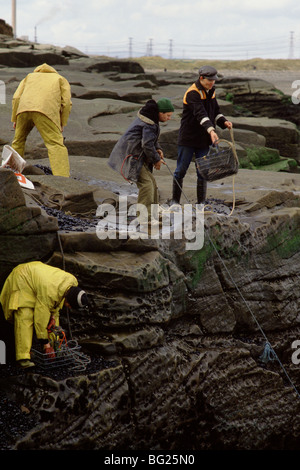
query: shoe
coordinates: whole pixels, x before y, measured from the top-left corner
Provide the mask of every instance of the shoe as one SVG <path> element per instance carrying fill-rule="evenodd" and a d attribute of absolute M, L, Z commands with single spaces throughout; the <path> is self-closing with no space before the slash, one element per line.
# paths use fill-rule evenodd
<path fill-rule="evenodd" d="M 206 199 L 207 186 L 207 182 L 206 181 L 201 179 L 197 179 L 197 203 L 200 204 L 204 204 Z"/>
<path fill-rule="evenodd" d="M 172 200 L 173 204 L 179 204 L 180 202 L 180 201 L 182 190 L 183 179 L 179 179 L 177 180 L 174 176 L 173 181 L 173 185 Z"/>
<path fill-rule="evenodd" d="M 34 363 L 28 359 L 23 359 L 25 360 L 19 360 L 18 363 L 19 366 L 24 369 L 27 368 L 34 367 L 35 365 L 35 363 Z"/>

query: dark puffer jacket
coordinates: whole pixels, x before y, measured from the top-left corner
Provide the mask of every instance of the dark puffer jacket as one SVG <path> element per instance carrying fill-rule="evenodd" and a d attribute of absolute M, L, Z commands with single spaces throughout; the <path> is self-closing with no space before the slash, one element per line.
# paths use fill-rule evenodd
<path fill-rule="evenodd" d="M 128 182 L 136 182 L 143 164 L 146 162 L 151 170 L 156 162 L 160 161 L 160 156 L 156 150 L 160 148 L 158 141 L 160 132 L 159 123 L 159 112 L 157 104 L 154 100 L 149 100 L 145 105 L 138 113 L 136 118 L 124 134 L 115 145 L 108 160 L 109 166 L 123 176 Z"/>
<path fill-rule="evenodd" d="M 179 145 L 200 148 L 205 148 L 212 144 L 211 139 L 208 131 L 215 128 L 217 123 L 223 130 L 226 126 L 224 124 L 227 119 L 221 113 L 215 94 L 215 87 L 208 91 L 202 86 L 199 79 L 186 91 L 183 100 L 183 110 L 178 142 Z"/>

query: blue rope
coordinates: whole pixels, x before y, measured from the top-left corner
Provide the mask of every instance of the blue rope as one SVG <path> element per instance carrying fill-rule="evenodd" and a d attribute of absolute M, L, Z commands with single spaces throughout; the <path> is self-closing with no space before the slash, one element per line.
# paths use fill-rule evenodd
<path fill-rule="evenodd" d="M 266 341 L 265 349 L 262 355 L 263 358 L 267 358 L 264 360 L 272 360 L 276 359 L 278 362 L 290 384 L 299 398 L 300 398 L 300 394 L 298 390 L 289 376 L 285 368 L 271 346 L 265 333 L 262 328 L 251 309 L 239 288 L 234 280 L 231 275 L 219 253 L 210 236 L 209 233 L 207 233 L 209 240 L 215 251 L 224 268 L 229 276 L 237 291 L 240 295 L 243 301 L 262 334 Z"/>
<path fill-rule="evenodd" d="M 266 364 L 270 361 L 273 361 L 277 359 L 277 356 L 275 352 L 269 342 L 266 342 L 263 353 L 261 355 L 259 358 L 262 363 Z"/>
<path fill-rule="evenodd" d="M 279 364 L 291 386 L 294 390 L 299 399 L 300 397 L 300 393 L 291 379 L 288 374 L 284 366 L 271 346 L 265 333 L 244 297 L 241 291 L 234 280 L 224 262 L 213 241 L 210 236 L 208 231 L 207 234 L 209 240 L 225 270 L 230 278 L 236 290 L 239 294 L 244 303 L 251 315 L 258 328 L 266 341 L 265 347 L 263 352 L 261 356 L 261 361 L 266 363 L 270 360 L 277 360 Z M 182 189 L 182 192 L 188 203 L 189 203 L 189 199 Z M 174 175 L 166 163 L 166 165 L 169 171 L 174 179 Z M 177 182 L 178 186 L 180 184 Z"/>

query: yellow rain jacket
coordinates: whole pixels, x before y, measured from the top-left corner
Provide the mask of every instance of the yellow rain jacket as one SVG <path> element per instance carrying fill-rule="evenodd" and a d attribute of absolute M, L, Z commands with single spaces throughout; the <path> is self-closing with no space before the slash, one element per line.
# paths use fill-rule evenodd
<path fill-rule="evenodd" d="M 62 126 L 66 126 L 72 106 L 71 97 L 71 89 L 68 81 L 62 76 L 52 67 L 45 63 L 36 68 L 33 72 L 28 74 L 20 83 L 13 97 L 12 104 L 12 122 L 16 122 L 16 118 L 18 114 L 28 111 L 34 111 L 39 112 L 47 116 L 60 130 Z"/>
<path fill-rule="evenodd" d="M 50 266 L 38 261 L 18 265 L 10 274 L 6 280 L 0 296 L 0 300 L 6 320 L 13 321 L 13 312 L 20 308 L 27 307 L 32 309 L 33 313 L 32 323 L 34 323 L 36 334 L 38 339 L 47 339 L 48 335 L 47 330 L 47 326 L 51 316 L 54 316 L 57 326 L 59 323 L 59 310 L 63 307 L 65 292 L 72 286 L 77 286 L 79 281 L 71 274 L 57 268 Z"/>

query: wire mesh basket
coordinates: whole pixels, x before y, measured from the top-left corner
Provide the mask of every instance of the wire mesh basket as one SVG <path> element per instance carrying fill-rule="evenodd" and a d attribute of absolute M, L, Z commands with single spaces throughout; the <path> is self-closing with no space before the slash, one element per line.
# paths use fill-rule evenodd
<path fill-rule="evenodd" d="M 236 174 L 238 172 L 239 164 L 235 149 L 232 143 L 224 139 L 220 139 L 217 143 L 217 145 L 213 145 L 209 147 L 209 151 L 206 156 L 196 159 L 196 165 L 200 174 L 204 180 L 211 182 L 220 179 Z M 219 146 L 219 143 L 225 143 L 225 147 L 224 145 Z"/>
<path fill-rule="evenodd" d="M 80 351 L 81 348 L 78 344 L 76 340 L 69 340 L 67 344 L 63 344 L 59 349 L 55 351 L 55 357 L 51 357 L 47 354 L 39 351 L 35 349 L 31 349 L 31 357 L 35 364 L 43 370 L 50 370 L 59 368 L 63 368 L 67 367 L 73 370 L 84 371 L 87 365 L 91 362 L 89 357 Z"/>

